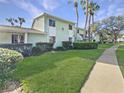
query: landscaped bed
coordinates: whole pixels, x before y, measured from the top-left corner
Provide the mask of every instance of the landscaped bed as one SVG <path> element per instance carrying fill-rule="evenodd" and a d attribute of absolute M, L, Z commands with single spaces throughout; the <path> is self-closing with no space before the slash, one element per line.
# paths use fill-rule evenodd
<path fill-rule="evenodd" d="M 23 62 L 17 64 L 17 68 L 14 75 L 14 78 L 19 79 L 23 85 L 24 93 L 76 93 L 80 91 L 80 89 L 85 81 L 87 79 L 90 72 L 95 63 L 96 59 L 102 54 L 103 50 L 97 49 L 93 49 L 95 50 L 75 50 L 56 52 L 52 52 L 46 53 L 42 55 L 38 56 L 25 58 Z"/>
<path fill-rule="evenodd" d="M 124 45 L 120 45 L 120 46 L 117 51 L 118 52 L 116 52 L 119 64 L 121 70 L 124 77 Z"/>

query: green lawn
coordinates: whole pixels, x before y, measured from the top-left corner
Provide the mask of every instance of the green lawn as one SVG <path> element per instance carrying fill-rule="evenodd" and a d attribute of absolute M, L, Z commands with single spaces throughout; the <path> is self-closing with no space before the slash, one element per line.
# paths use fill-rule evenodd
<path fill-rule="evenodd" d="M 40 56 L 25 58 L 23 62 L 17 64 L 17 68 L 15 72 L 14 77 L 15 77 L 20 80 L 23 86 L 25 93 L 78 93 L 83 85 L 83 84 L 87 78 L 91 70 L 94 65 L 97 58 L 101 55 L 104 50 L 102 49 L 99 49 L 95 50 L 74 50 L 66 51 L 52 52 L 46 53 Z"/>
<path fill-rule="evenodd" d="M 117 52 L 116 52 L 119 64 L 121 70 L 124 77 L 124 45 L 122 45 L 118 48 Z"/>
<path fill-rule="evenodd" d="M 99 44 L 98 48 L 100 49 L 104 49 L 112 47 L 114 44 Z"/>

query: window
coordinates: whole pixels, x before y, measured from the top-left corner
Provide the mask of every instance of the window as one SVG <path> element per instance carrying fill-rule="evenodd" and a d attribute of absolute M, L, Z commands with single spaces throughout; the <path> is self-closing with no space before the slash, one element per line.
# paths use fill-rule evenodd
<path fill-rule="evenodd" d="M 51 19 L 49 19 L 49 26 L 54 27 L 55 27 L 55 21 Z"/>
<path fill-rule="evenodd" d="M 12 37 L 12 43 L 18 43 L 18 35 L 13 34 Z"/>
<path fill-rule="evenodd" d="M 69 41 L 72 42 L 72 37 L 69 37 Z"/>
<path fill-rule="evenodd" d="M 24 35 L 22 34 L 12 34 L 12 43 L 24 43 Z"/>
<path fill-rule="evenodd" d="M 69 30 L 72 30 L 72 25 L 69 24 Z"/>
<path fill-rule="evenodd" d="M 20 43 L 24 43 L 24 35 L 19 35 Z"/>
<path fill-rule="evenodd" d="M 78 28 L 77 33 L 79 33 L 79 29 Z"/>
<path fill-rule="evenodd" d="M 49 38 L 50 43 L 54 43 L 53 44 L 55 43 L 55 38 L 56 40 L 55 36 L 50 36 L 50 40 Z"/>

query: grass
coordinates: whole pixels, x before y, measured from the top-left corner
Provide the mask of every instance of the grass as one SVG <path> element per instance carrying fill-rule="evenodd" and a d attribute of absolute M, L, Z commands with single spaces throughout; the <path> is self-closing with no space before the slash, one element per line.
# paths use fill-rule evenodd
<path fill-rule="evenodd" d="M 120 45 L 117 51 L 116 52 L 117 57 L 120 68 L 122 72 L 123 78 L 124 76 L 124 45 Z"/>
<path fill-rule="evenodd" d="M 115 44 L 109 43 L 111 44 L 99 44 L 98 48 L 101 49 L 106 49 L 111 47 Z"/>
<path fill-rule="evenodd" d="M 77 93 L 81 90 L 80 89 L 87 78 L 90 72 L 94 65 L 97 58 L 102 54 L 103 50 L 104 49 L 99 49 L 95 50 L 75 50 L 54 52 L 56 53 L 52 52 L 46 53 L 42 55 L 33 57 L 25 58 L 23 62 L 17 64 L 17 67 L 14 76 L 15 77 L 21 81 L 25 93 Z"/>

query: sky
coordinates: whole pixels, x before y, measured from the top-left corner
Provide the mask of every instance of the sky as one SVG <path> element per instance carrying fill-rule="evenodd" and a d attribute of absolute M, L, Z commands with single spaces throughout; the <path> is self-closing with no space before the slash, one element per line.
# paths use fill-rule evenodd
<path fill-rule="evenodd" d="M 32 24 L 33 18 L 44 12 L 57 16 L 64 19 L 70 20 L 76 22 L 76 18 L 75 14 L 74 7 L 73 3 L 68 4 L 68 0 L 0 0 L 0 25 L 9 25 L 9 23 L 4 19 L 12 17 L 13 18 L 22 17 L 26 19 L 26 23 L 22 26 L 30 28 Z M 124 15 L 124 0 L 92 0 L 100 5 L 100 10 L 96 12 L 95 16 L 95 20 L 101 20 L 107 17 L 111 16 Z M 80 16 L 79 23 L 79 27 L 84 27 L 85 20 L 85 16 L 83 11 L 80 5 L 79 8 L 79 18 Z"/>

